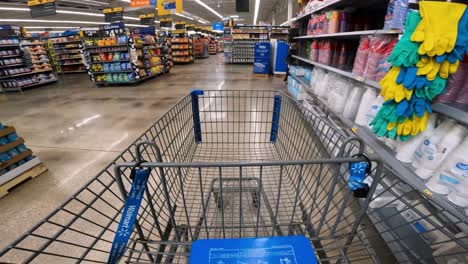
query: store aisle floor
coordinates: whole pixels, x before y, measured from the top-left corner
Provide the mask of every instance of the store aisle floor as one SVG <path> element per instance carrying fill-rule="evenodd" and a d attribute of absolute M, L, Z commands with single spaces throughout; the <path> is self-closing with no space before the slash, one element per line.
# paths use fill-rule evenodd
<path fill-rule="evenodd" d="M 39 157 L 49 170 L 38 177 L 24 183 L 0 200 L 0 221 L 2 228 L 0 239 L 0 248 L 6 246 L 57 207 L 108 164 L 163 114 L 191 90 L 195 88 L 202 89 L 244 90 L 255 89 L 283 89 L 285 85 L 281 78 L 275 77 L 265 78 L 253 76 L 251 65 L 224 65 L 223 54 L 197 61 L 191 65 L 175 65 L 170 74 L 159 77 L 136 86 L 96 88 L 85 74 L 67 76 L 57 84 L 28 90 L 21 94 L 0 94 L 0 122 L 16 127 L 19 135 L 24 138 L 28 147 Z"/>

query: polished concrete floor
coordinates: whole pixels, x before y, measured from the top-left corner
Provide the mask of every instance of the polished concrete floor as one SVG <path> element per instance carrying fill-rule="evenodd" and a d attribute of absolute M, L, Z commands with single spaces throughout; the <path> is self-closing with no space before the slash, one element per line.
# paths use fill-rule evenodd
<path fill-rule="evenodd" d="M 49 170 L 45 173 L 20 185 L 0 200 L 0 249 L 6 246 L 53 210 L 108 164 L 179 100 L 194 88 L 205 89 L 247 90 L 252 89 L 284 89 L 282 78 L 274 77 L 266 78 L 253 76 L 251 65 L 225 65 L 222 54 L 198 61 L 190 65 L 176 65 L 171 73 L 135 86 L 96 88 L 85 74 L 65 76 L 58 84 L 27 90 L 22 94 L 0 94 L 0 120 L 3 124 L 16 127 L 19 135 L 26 139 L 26 145 L 39 157 Z"/>

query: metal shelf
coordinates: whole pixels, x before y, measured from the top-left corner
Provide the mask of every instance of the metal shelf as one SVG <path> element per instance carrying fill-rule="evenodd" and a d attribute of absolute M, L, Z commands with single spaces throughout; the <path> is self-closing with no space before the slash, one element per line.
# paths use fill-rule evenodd
<path fill-rule="evenodd" d="M 436 102 L 431 105 L 433 111 L 437 112 L 453 119 L 465 125 L 468 125 L 468 112 L 458 108 L 445 104 Z"/>
<path fill-rule="evenodd" d="M 117 60 L 113 61 L 115 60 L 101 61 L 95 61 L 89 63 L 91 64 L 96 64 L 107 63 L 122 62 L 130 62 L 130 60 L 128 59 L 126 60 Z"/>
<path fill-rule="evenodd" d="M 355 75 L 355 74 L 330 66 L 320 63 L 309 60 L 299 56 L 293 55 L 293 58 L 295 58 L 302 61 L 307 63 L 324 69 L 338 74 L 355 80 L 375 88 L 380 89 L 380 86 L 378 82 L 371 80 L 369 80 L 363 77 Z"/>
<path fill-rule="evenodd" d="M 314 10 L 305 14 L 304 14 L 292 19 L 294 21 L 302 19 L 307 17 L 314 13 L 319 12 L 327 8 L 330 8 L 334 6 L 343 2 L 347 2 L 344 0 L 333 0 L 335 1 L 330 1 L 327 3 L 319 7 Z"/>
<path fill-rule="evenodd" d="M 107 72 L 101 71 L 91 72 L 94 74 L 106 74 L 121 73 L 133 73 L 133 70 L 119 70 L 121 71 L 117 71 Z"/>
<path fill-rule="evenodd" d="M 14 44 L 0 45 L 0 48 L 18 48 L 19 46 L 19 42 L 18 44 Z"/>
<path fill-rule="evenodd" d="M 8 55 L 0 56 L 0 60 L 3 59 L 15 57 L 20 57 L 23 55 L 19 54 L 14 54 L 16 55 Z"/>
<path fill-rule="evenodd" d="M 17 64 L 4 65 L 0 66 L 0 68 L 6 68 L 13 67 L 24 66 L 24 63 L 15 63 Z"/>
<path fill-rule="evenodd" d="M 464 213 L 464 209 L 455 205 L 447 200 L 446 196 L 445 196 L 430 192 L 426 187 L 424 181 L 415 174 L 415 169 L 409 164 L 404 163 L 396 159 L 396 152 L 379 140 L 373 132 L 369 128 L 356 125 L 353 121 L 345 118 L 340 114 L 335 113 L 327 107 L 328 112 L 332 113 L 337 117 L 359 138 L 363 140 L 366 144 L 380 159 L 384 161 L 388 168 L 395 172 L 394 174 L 425 196 L 429 200 L 434 201 L 442 207 L 465 222 L 468 222 L 468 216 Z M 299 82 L 310 92 L 310 86 L 305 82 L 303 78 L 292 75 L 289 75 Z M 310 95 L 320 101 L 326 108 L 326 104 L 319 98 L 312 94 Z"/>
<path fill-rule="evenodd" d="M 310 39 L 329 38 L 342 38 L 355 37 L 359 37 L 365 35 L 387 35 L 396 34 L 400 34 L 403 32 L 400 30 L 366 30 L 364 31 L 356 31 L 344 32 L 328 34 L 324 34 L 312 35 L 296 37 L 294 39 Z"/>
<path fill-rule="evenodd" d="M 17 74 L 13 75 L 9 75 L 0 77 L 0 80 L 12 78 L 24 76 L 33 74 L 37 74 L 53 71 L 52 69 L 48 69 L 50 70 L 37 71 L 33 71 L 25 73 Z"/>

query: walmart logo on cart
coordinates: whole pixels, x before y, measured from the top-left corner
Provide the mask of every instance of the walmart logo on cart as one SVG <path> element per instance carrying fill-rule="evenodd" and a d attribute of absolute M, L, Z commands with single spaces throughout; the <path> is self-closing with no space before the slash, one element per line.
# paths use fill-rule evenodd
<path fill-rule="evenodd" d="M 129 206 L 125 216 L 121 230 L 118 231 L 120 237 L 121 236 L 128 236 L 129 234 L 129 228 L 130 230 L 129 223 L 130 219 L 136 209 L 136 206 L 134 205 L 130 205 L 132 206 Z"/>

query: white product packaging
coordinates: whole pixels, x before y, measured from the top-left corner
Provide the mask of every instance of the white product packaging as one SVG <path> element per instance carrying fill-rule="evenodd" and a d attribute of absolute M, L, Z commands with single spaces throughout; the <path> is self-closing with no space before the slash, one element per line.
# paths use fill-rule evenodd
<path fill-rule="evenodd" d="M 359 107 L 360 100 L 366 88 L 362 87 L 356 86 L 351 89 L 351 90 L 346 100 L 346 104 L 343 110 L 343 114 L 344 118 L 351 120 L 353 120 L 355 117 Z"/>
<path fill-rule="evenodd" d="M 413 160 L 414 154 L 417 149 L 422 143 L 426 136 L 432 133 L 435 128 L 437 118 L 437 114 L 434 113 L 430 115 L 428 122 L 426 126 L 426 130 L 422 133 L 421 133 L 405 142 L 401 142 L 396 149 L 397 155 L 396 153 L 396 158 L 401 161 L 407 163 L 411 163 Z"/>
<path fill-rule="evenodd" d="M 426 185 L 433 192 L 446 195 L 451 191 L 459 193 L 468 193 L 468 137 L 466 137 L 461 145 L 460 145 L 451 153 L 447 157 L 437 171 L 437 173 L 430 179 Z"/>
<path fill-rule="evenodd" d="M 423 142 L 415 152 L 413 164 L 416 168 L 416 174 L 423 179 L 428 179 L 447 156 L 451 152 L 461 143 L 465 136 L 465 127 L 458 125 L 451 125 L 455 122 L 444 121 L 449 123 L 446 125 L 443 124 L 435 129 L 431 136 L 425 138 Z"/>
<path fill-rule="evenodd" d="M 331 73 L 324 73 L 317 82 L 314 89 L 315 90 L 315 94 L 321 99 L 325 97 L 328 91 L 328 84 Z"/>
<path fill-rule="evenodd" d="M 340 77 L 336 77 L 338 78 L 334 81 L 330 81 L 330 87 L 329 94 L 327 102 L 329 102 L 327 104 L 331 110 L 338 114 L 342 114 L 347 100 L 350 89 L 350 82 Z"/>
<path fill-rule="evenodd" d="M 359 107 L 356 115 L 355 122 L 357 125 L 364 126 L 368 126 L 367 117 L 367 113 L 368 113 L 371 106 L 376 99 L 377 97 L 377 92 L 372 88 L 367 88 L 363 95 L 361 100 L 360 101 Z"/>

